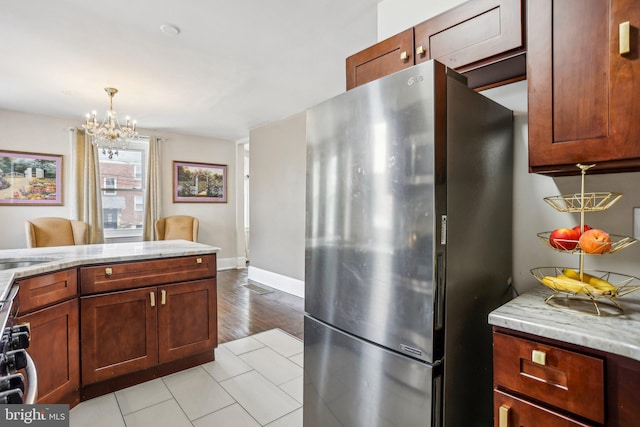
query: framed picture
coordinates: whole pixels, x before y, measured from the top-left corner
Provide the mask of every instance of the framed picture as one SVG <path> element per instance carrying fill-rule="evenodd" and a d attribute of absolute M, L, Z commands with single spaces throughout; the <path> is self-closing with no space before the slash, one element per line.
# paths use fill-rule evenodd
<path fill-rule="evenodd" d="M 19 152 L 0 150 L 0 205 L 63 205 L 62 194 L 63 189 L 62 182 L 62 155 Z"/>
<path fill-rule="evenodd" d="M 173 203 L 186 202 L 227 203 L 227 165 L 173 161 Z"/>

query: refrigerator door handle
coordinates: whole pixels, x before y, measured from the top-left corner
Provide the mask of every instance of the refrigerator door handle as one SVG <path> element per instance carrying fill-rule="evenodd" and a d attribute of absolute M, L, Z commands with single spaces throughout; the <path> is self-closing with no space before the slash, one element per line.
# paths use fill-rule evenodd
<path fill-rule="evenodd" d="M 434 306 L 435 304 L 434 321 L 434 329 L 439 330 L 443 327 L 444 317 L 444 277 L 445 279 L 444 253 L 438 252 L 436 258 L 435 285 Z"/>

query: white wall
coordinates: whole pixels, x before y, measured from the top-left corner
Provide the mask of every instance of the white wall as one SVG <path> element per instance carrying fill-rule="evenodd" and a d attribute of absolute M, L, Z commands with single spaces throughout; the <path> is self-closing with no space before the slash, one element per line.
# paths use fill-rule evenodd
<path fill-rule="evenodd" d="M 238 226 L 236 215 L 236 205 L 239 200 L 236 190 L 237 175 L 236 168 L 236 143 L 231 141 L 163 132 L 153 132 L 164 139 L 161 144 L 162 196 L 162 216 L 177 215 L 190 215 L 198 218 L 200 222 L 198 242 L 220 247 L 221 251 L 218 255 L 218 269 L 244 267 L 244 254 L 238 251 L 236 239 Z M 172 185 L 173 173 L 173 161 L 197 162 L 227 165 L 227 203 L 173 203 Z"/>
<path fill-rule="evenodd" d="M 561 227 L 578 225 L 580 220 L 577 215 L 557 212 L 544 201 L 544 197 L 580 192 L 580 177 L 554 178 L 528 173 L 528 147 L 527 82 L 523 81 L 482 92 L 487 96 L 515 111 L 514 126 L 514 203 L 513 210 L 514 220 L 513 263 L 514 285 L 519 292 L 540 286 L 530 273 L 531 269 L 544 266 L 577 266 L 579 261 L 576 255 L 563 254 L 547 247 L 535 234 Z M 586 190 L 623 192 L 623 198 L 608 211 L 587 215 L 586 223 L 597 228 L 602 228 L 610 233 L 633 236 L 632 207 L 640 207 L 640 173 L 623 173 L 587 176 Z M 464 2 L 460 0 L 447 1 L 443 0 L 432 1 L 427 4 L 419 0 L 385 0 L 379 4 L 378 27 L 379 41 Z M 636 244 L 614 254 L 586 257 L 585 267 L 617 272 L 636 276 L 640 275 L 640 244 Z"/>
<path fill-rule="evenodd" d="M 238 250 L 236 239 L 236 203 L 238 199 L 236 192 L 236 144 L 229 141 L 164 132 L 146 131 L 142 129 L 140 134 L 151 134 L 164 138 L 162 145 L 162 215 L 186 214 L 198 217 L 200 221 L 199 242 L 219 247 L 222 251 L 218 254 L 219 268 L 244 267 L 244 252 Z M 52 207 L 34 206 L 0 206 L 0 249 L 21 248 L 26 247 L 24 224 L 25 219 L 47 216 L 70 217 L 71 171 L 70 166 L 71 140 L 68 129 L 78 125 L 79 121 L 58 118 L 39 115 L 0 110 L 0 149 L 4 150 L 33 152 L 63 155 L 63 199 L 64 205 Z M 173 160 L 223 164 L 228 165 L 228 203 L 172 203 L 172 164 Z"/>
<path fill-rule="evenodd" d="M 386 0 L 378 3 L 378 41 L 381 41 L 400 32 L 456 6 L 468 0 Z"/>
<path fill-rule="evenodd" d="M 24 220 L 45 216 L 70 217 L 71 213 L 70 196 L 70 181 L 71 172 L 69 156 L 71 149 L 71 140 L 69 128 L 79 124 L 72 121 L 42 116 L 0 110 L 0 149 L 4 150 L 63 155 L 63 206 L 0 206 L 0 249 L 25 248 L 26 242 Z"/>
<path fill-rule="evenodd" d="M 250 240 L 251 264 L 249 268 L 249 279 L 300 296 L 304 296 L 305 205 L 306 165 L 306 114 L 303 112 L 278 122 L 252 130 L 250 134 L 251 147 L 250 182 L 251 203 L 250 210 L 251 236 Z"/>

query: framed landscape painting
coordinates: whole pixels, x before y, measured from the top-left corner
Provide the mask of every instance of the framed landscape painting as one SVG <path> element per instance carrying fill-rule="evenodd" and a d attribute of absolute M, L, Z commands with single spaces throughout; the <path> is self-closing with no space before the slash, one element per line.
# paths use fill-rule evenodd
<path fill-rule="evenodd" d="M 0 150 L 0 205 L 62 205 L 62 162 L 63 156 L 59 155 L 8 151 Z"/>
<path fill-rule="evenodd" d="M 227 165 L 173 161 L 173 199 L 174 203 L 181 202 L 186 202 L 227 203 Z"/>

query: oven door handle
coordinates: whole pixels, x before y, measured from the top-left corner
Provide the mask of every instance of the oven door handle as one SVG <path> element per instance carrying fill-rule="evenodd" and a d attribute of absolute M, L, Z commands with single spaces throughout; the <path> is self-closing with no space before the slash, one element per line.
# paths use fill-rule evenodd
<path fill-rule="evenodd" d="M 25 368 L 26 377 L 28 384 L 28 388 L 24 402 L 26 404 L 35 404 L 38 398 L 38 383 L 37 370 L 33 360 L 25 350 L 27 361 L 27 365 Z"/>

